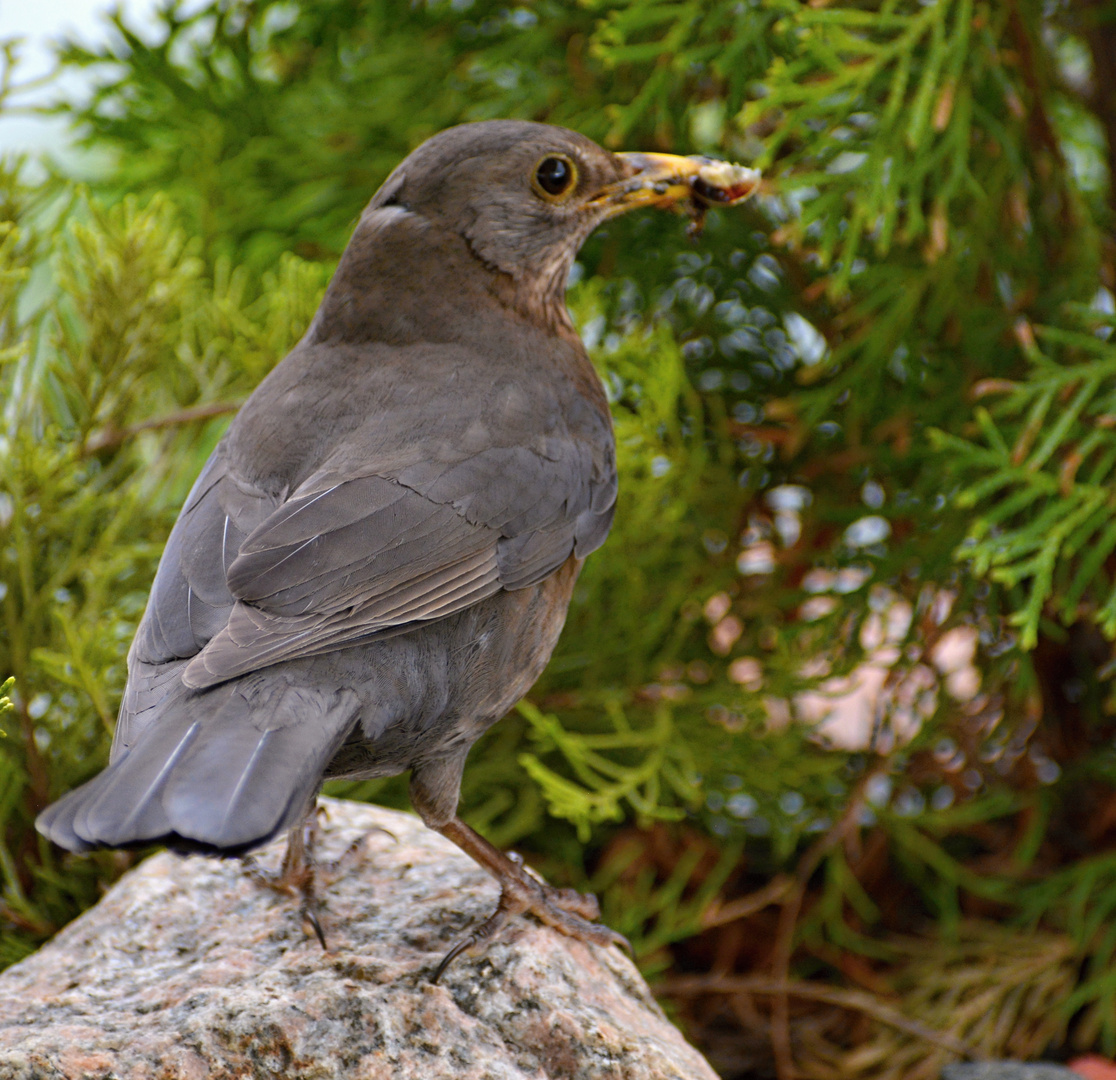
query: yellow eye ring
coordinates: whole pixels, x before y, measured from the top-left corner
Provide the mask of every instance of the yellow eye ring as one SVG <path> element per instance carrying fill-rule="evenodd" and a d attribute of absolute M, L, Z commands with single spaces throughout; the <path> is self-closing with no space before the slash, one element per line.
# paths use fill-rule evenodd
<path fill-rule="evenodd" d="M 577 187 L 578 171 L 575 162 L 565 154 L 551 153 L 539 161 L 534 168 L 531 181 L 532 187 L 537 194 L 548 202 L 556 203 L 566 200 Z"/>

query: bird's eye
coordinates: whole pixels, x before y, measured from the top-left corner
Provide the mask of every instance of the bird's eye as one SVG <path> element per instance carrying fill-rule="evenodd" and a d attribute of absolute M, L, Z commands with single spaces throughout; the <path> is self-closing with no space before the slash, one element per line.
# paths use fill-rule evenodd
<path fill-rule="evenodd" d="M 533 179 L 533 185 L 538 193 L 550 201 L 562 199 L 572 191 L 577 179 L 577 170 L 573 160 L 563 155 L 549 155 L 540 161 L 536 167 Z"/>

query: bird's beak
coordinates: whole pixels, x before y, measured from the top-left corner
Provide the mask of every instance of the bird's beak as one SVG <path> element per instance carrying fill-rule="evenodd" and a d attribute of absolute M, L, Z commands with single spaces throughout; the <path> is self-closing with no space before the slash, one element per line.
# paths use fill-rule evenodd
<path fill-rule="evenodd" d="M 760 184 L 759 170 L 700 156 L 687 157 L 658 153 L 626 152 L 615 155 L 631 170 L 626 178 L 609 185 L 591 198 L 588 205 L 604 209 L 604 217 L 612 217 L 642 207 L 666 207 L 688 203 L 687 208 L 699 212 L 714 205 L 734 205 L 749 197 Z"/>

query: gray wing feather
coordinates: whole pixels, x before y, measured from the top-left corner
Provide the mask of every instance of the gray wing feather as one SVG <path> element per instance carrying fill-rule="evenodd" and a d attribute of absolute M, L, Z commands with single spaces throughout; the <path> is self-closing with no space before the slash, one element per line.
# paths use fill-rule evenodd
<path fill-rule="evenodd" d="M 206 687 L 267 665 L 324 652 L 456 612 L 500 590 L 528 587 L 548 577 L 575 552 L 582 558 L 605 540 L 615 498 L 615 477 L 611 459 L 595 471 L 590 447 L 576 441 L 549 439 L 543 448 L 492 447 L 452 465 L 426 462 L 399 470 L 397 476 L 366 475 L 346 478 L 339 470 L 324 470 L 313 477 L 246 536 L 227 572 L 228 587 L 237 600 L 223 627 L 189 666 L 183 679 L 192 687 Z"/>
<path fill-rule="evenodd" d="M 219 447 L 208 461 L 190 493 L 164 551 L 144 615 L 132 648 L 132 658 L 152 664 L 192 657 L 225 625 L 234 600 L 227 583 L 227 570 L 249 531 L 276 509 L 277 499 L 236 483 L 228 473 L 223 448 Z"/>
<path fill-rule="evenodd" d="M 361 607 L 323 619 L 317 613 L 290 619 L 272 615 L 253 605 L 238 603 L 233 609 L 227 625 L 188 666 L 182 678 L 189 687 L 211 686 L 235 676 L 290 659 L 318 655 L 380 634 L 449 615 L 496 593 L 501 588 L 494 554 L 486 550 L 472 559 L 438 570 L 392 594 L 389 603 Z"/>
<path fill-rule="evenodd" d="M 522 588 L 538 582 L 553 573 L 568 557 L 574 546 L 575 522 L 562 522 L 557 529 L 524 533 L 517 536 L 503 539 L 497 544 L 497 558 L 501 582 L 506 589 Z"/>
<path fill-rule="evenodd" d="M 475 554 L 496 542 L 490 531 L 464 521 L 452 507 L 441 506 L 390 480 L 378 476 L 358 478 L 316 495 L 296 497 L 280 509 L 278 527 L 273 530 L 270 518 L 247 538 L 228 572 L 228 586 L 236 597 L 274 615 L 289 617 L 312 611 L 323 617 L 389 596 L 411 580 Z M 300 506 L 287 513 L 292 504 L 313 502 L 299 515 Z M 336 520 L 331 512 L 335 499 L 339 510 Z M 365 508 L 359 516 L 352 511 L 357 505 Z"/>
<path fill-rule="evenodd" d="M 169 540 L 133 650 L 133 660 L 152 664 L 190 659 L 182 677 L 187 687 L 203 688 L 280 661 L 319 654 L 460 611 L 500 590 L 532 586 L 554 572 L 574 553 L 581 559 L 605 540 L 616 498 L 613 458 L 582 438 L 548 436 L 533 439 L 530 445 L 476 447 L 462 459 L 398 463 L 384 476 L 351 445 L 284 499 L 250 487 L 232 474 L 221 446 L 198 478 Z"/>

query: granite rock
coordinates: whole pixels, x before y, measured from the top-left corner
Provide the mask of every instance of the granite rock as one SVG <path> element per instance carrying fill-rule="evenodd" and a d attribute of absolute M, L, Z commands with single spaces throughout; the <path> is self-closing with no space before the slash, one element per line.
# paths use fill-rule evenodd
<path fill-rule="evenodd" d="M 360 804 L 327 800 L 317 856 L 341 861 L 320 889 L 329 951 L 324 951 L 298 914 L 298 902 L 259 885 L 239 862 L 158 853 L 125 876 L 103 899 L 34 955 L 0 974 L 0 1080 L 220 1080 L 224 1077 L 371 1080 L 548 1080 L 558 1078 L 625 1080 L 717 1080 L 706 1062 L 667 1021 L 634 966 L 619 950 L 577 943 L 522 916 L 480 957 L 459 957 L 436 987 L 428 981 L 442 954 L 469 926 L 493 910 L 498 889 L 482 870 L 414 817 Z M 283 850 L 280 842 L 261 852 L 260 865 L 276 868 Z"/>
<path fill-rule="evenodd" d="M 1003 1060 L 948 1065 L 943 1069 L 942 1080 L 1081 1080 L 1081 1075 L 1060 1065 L 1045 1063 L 1031 1063 Z"/>

